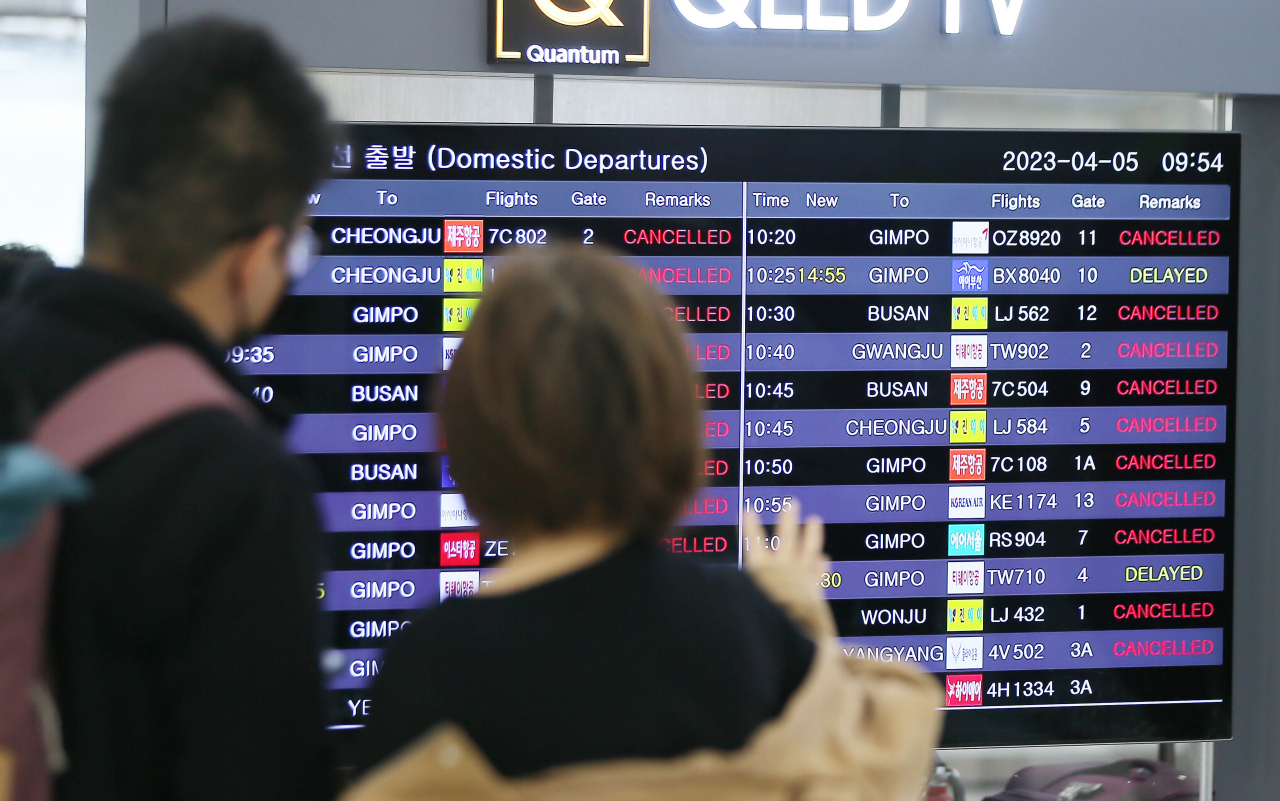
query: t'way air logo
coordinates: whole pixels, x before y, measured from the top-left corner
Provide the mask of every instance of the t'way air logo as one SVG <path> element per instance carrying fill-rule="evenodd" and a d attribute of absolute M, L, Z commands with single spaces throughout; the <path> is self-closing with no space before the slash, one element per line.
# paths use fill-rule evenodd
<path fill-rule="evenodd" d="M 982 444 L 986 443 L 987 431 L 987 413 L 984 409 L 980 411 L 950 411 L 950 443 L 973 443 Z"/>
<path fill-rule="evenodd" d="M 483 291 L 484 264 L 482 259 L 444 258 L 443 263 L 444 277 L 443 282 L 443 291 L 447 293 L 479 293 Z"/>
<path fill-rule="evenodd" d="M 490 24 L 489 63 L 516 63 L 644 66 L 650 62 L 650 0 L 489 0 Z"/>
<path fill-rule="evenodd" d="M 947 621 L 947 631 L 979 631 L 983 630 L 984 610 L 984 601 L 979 599 L 948 600 Z"/>
<path fill-rule="evenodd" d="M 952 301 L 951 326 L 953 330 L 986 330 L 988 326 L 988 297 L 975 298 L 955 297 Z"/>
<path fill-rule="evenodd" d="M 442 330 L 446 332 L 464 331 L 468 328 L 475 311 L 481 300 L 477 298 L 445 298 L 443 306 Z"/>

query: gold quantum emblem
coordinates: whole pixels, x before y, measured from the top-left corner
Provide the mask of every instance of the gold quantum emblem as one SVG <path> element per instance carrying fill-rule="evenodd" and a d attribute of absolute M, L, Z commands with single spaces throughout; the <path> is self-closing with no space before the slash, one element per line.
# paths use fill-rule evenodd
<path fill-rule="evenodd" d="M 577 11 L 567 11 L 561 8 L 552 0 L 535 0 L 536 5 L 549 18 L 563 25 L 570 26 L 580 26 L 588 24 L 598 19 L 602 20 L 606 25 L 614 27 L 622 27 L 623 23 L 610 8 L 614 0 L 585 0 L 589 8 Z"/>

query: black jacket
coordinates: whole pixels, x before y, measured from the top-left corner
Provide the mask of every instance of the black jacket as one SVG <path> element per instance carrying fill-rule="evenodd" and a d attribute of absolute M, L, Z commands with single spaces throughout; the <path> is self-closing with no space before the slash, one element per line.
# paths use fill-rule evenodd
<path fill-rule="evenodd" d="M 283 449 L 270 422 L 252 425 L 225 411 L 209 410 L 184 415 L 138 438 L 86 470 L 95 490 L 88 502 L 65 509 L 53 590 L 50 631 L 54 688 L 61 708 L 69 769 L 58 781 L 60 801 L 277 800 L 327 799 L 334 790 L 326 748 L 318 658 L 319 626 L 315 599 L 319 527 L 307 471 Z M 110 359 L 145 344 L 171 340 L 192 347 L 235 383 L 220 353 L 189 317 L 161 294 L 140 285 L 89 270 L 52 270 L 30 281 L 0 326 L 0 371 L 32 399 L 38 412 Z"/>

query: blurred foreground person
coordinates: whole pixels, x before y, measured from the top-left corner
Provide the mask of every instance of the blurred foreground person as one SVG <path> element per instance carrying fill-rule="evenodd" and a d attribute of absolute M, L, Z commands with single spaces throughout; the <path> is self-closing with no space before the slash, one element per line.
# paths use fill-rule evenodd
<path fill-rule="evenodd" d="M 488 539 L 508 539 L 512 552 L 492 585 L 475 597 L 451 599 L 425 613 L 393 641 L 374 690 L 358 768 L 365 772 L 343 801 L 471 799 L 917 799 L 922 789 L 939 729 L 941 695 L 933 680 L 898 665 L 847 660 L 837 645 L 833 620 L 817 585 L 824 562 L 821 522 L 814 518 L 800 531 L 794 509 L 777 528 L 779 550 L 751 549 L 747 576 L 729 568 L 706 568 L 663 550 L 659 543 L 697 486 L 702 457 L 700 411 L 681 329 L 669 321 L 659 296 L 619 260 L 585 248 L 554 248 L 517 255 L 500 267 L 450 368 L 442 410 L 451 472 Z M 757 544 L 764 530 L 754 520 L 748 533 Z"/>
<path fill-rule="evenodd" d="M 27 280 L 42 270 L 55 268 L 55 263 L 43 249 L 11 243 L 0 246 L 0 303 L 20 290 Z"/>
<path fill-rule="evenodd" d="M 138 375 L 155 385 L 120 386 L 97 421 L 91 409 L 78 409 L 80 434 L 91 439 L 131 410 L 117 398 L 132 390 L 139 406 L 155 402 L 155 395 L 192 390 L 198 405 L 135 434 L 84 466 L 89 498 L 63 508 L 48 611 L 49 680 L 60 726 L 44 726 L 49 768 L 60 769 L 55 796 L 64 801 L 297 800 L 331 798 L 333 787 L 324 738 L 315 593 L 319 529 L 306 471 L 282 449 L 275 429 L 256 412 L 223 359 L 226 347 L 263 327 L 289 284 L 290 264 L 300 264 L 303 201 L 328 166 L 329 133 L 322 103 L 291 62 L 262 31 L 225 22 L 203 21 L 170 29 L 143 40 L 117 73 L 109 94 L 88 202 L 84 268 L 31 274 L 0 320 L 0 373 L 41 421 L 54 417 L 99 377 L 139 353 L 168 355 L 175 372 Z M 19 799 L 44 794 L 29 781 Z"/>

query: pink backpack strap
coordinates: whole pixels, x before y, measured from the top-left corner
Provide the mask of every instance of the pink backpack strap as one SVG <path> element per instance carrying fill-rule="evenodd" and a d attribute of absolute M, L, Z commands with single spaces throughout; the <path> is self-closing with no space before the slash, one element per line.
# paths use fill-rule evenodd
<path fill-rule="evenodd" d="M 204 408 L 222 408 L 248 418 L 253 416 L 252 407 L 199 355 L 185 346 L 167 343 L 140 348 L 114 360 L 78 384 L 43 415 L 36 426 L 30 441 L 54 454 L 69 467 L 79 470 L 155 426 L 182 414 Z"/>
<path fill-rule="evenodd" d="M 20 543 L 0 553 L 0 800 L 47 801 L 51 796 L 51 774 L 64 766 L 56 705 L 42 680 L 47 599 L 59 533 L 59 514 L 51 508 Z M 115 359 L 75 386 L 40 418 L 30 441 L 52 453 L 71 469 L 80 470 L 159 424 L 189 412 L 207 408 L 227 409 L 246 418 L 254 416 L 251 405 L 193 350 L 172 343 L 141 348 Z"/>

